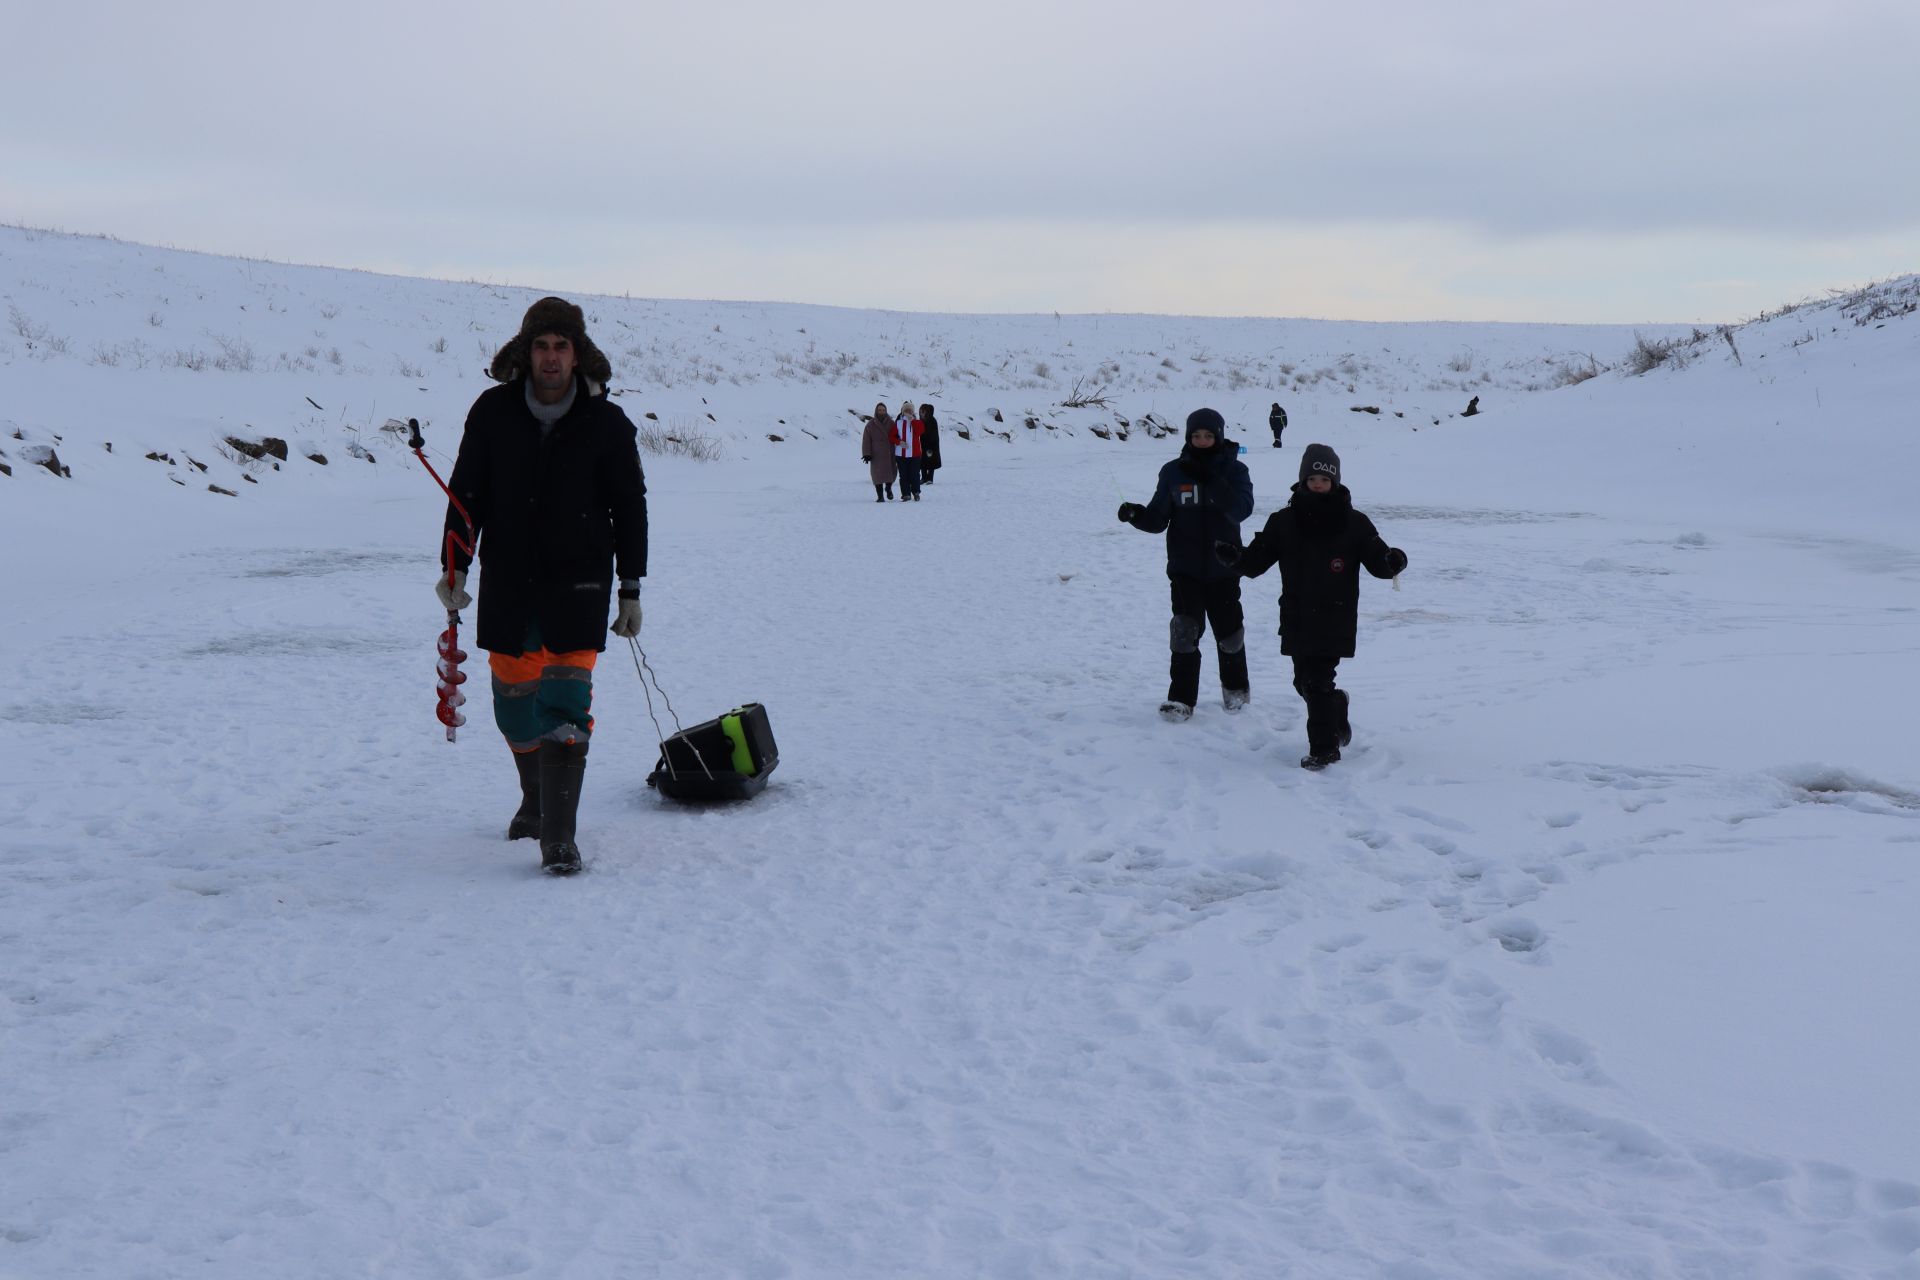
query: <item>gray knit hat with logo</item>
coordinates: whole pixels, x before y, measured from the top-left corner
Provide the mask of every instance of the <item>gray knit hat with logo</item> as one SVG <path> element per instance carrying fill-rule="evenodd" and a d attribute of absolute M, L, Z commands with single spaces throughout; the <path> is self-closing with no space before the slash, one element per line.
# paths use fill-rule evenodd
<path fill-rule="evenodd" d="M 1317 474 L 1328 476 L 1336 485 L 1341 482 L 1340 461 L 1337 454 L 1331 447 L 1321 443 L 1312 443 L 1307 446 L 1303 453 L 1300 466 L 1299 479 L 1303 483 L 1311 476 Z"/>

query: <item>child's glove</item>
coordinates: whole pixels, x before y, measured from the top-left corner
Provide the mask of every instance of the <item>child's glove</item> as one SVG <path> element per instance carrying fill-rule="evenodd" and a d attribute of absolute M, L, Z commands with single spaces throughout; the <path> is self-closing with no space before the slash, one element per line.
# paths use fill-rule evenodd
<path fill-rule="evenodd" d="M 862 455 L 861 459 L 862 463 L 871 464 L 872 459 L 870 455 Z"/>
<path fill-rule="evenodd" d="M 1118 509 L 1118 520 L 1122 522 L 1131 523 L 1134 517 L 1141 509 L 1138 505 L 1130 502 L 1122 502 Z"/>
<path fill-rule="evenodd" d="M 1408 557 L 1403 550 L 1396 548 L 1389 548 L 1387 555 L 1387 563 L 1393 576 L 1397 576 L 1408 567 Z"/>
<path fill-rule="evenodd" d="M 1232 542 L 1225 540 L 1215 540 L 1212 545 L 1213 554 L 1220 564 L 1231 567 L 1237 564 L 1242 550 Z"/>

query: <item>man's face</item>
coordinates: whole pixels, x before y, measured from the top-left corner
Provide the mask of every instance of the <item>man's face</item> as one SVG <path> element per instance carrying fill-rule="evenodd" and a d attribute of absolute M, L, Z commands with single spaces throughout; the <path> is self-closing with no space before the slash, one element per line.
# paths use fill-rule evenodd
<path fill-rule="evenodd" d="M 1310 474 L 1306 481 L 1307 488 L 1314 493 L 1326 493 L 1331 491 L 1334 483 L 1330 476 L 1320 473 Z"/>
<path fill-rule="evenodd" d="M 576 350 L 568 337 L 557 334 L 543 334 L 533 337 L 530 347 L 531 381 L 536 398 L 548 403 L 563 399 L 572 382 L 576 361 Z"/>

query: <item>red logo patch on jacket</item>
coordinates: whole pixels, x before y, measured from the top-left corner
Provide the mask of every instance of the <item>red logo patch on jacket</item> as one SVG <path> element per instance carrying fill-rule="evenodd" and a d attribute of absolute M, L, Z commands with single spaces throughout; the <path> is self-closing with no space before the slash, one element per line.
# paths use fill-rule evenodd
<path fill-rule="evenodd" d="M 1345 564 L 1343 557 L 1335 556 L 1330 561 L 1330 570 L 1336 574 L 1344 572 Z"/>
<path fill-rule="evenodd" d="M 1196 505 L 1198 500 L 1198 486 L 1191 484 L 1180 484 L 1177 488 L 1176 501 L 1178 505 Z"/>

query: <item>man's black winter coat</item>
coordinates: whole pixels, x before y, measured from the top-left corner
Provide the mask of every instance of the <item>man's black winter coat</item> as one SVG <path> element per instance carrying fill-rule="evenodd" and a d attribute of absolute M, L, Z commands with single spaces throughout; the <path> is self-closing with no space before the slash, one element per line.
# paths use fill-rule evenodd
<path fill-rule="evenodd" d="M 483 392 L 470 411 L 449 487 L 468 510 L 479 535 L 478 646 L 507 655 L 523 653 L 529 623 L 537 623 L 541 644 L 556 652 L 605 649 L 616 558 L 620 578 L 644 577 L 648 550 L 645 490 L 634 425 L 599 385 L 577 380 L 574 404 L 567 414 L 545 434 L 527 407 L 524 377 Z M 464 534 L 464 526 L 450 506 L 446 527 Z M 456 550 L 456 568 L 465 569 L 471 557 Z"/>
<path fill-rule="evenodd" d="M 1190 445 L 1161 469 L 1153 499 L 1143 507 L 1136 507 L 1128 523 L 1145 533 L 1167 532 L 1168 574 L 1206 581 L 1235 578 L 1233 566 L 1220 563 L 1213 544 L 1224 540 L 1237 549 L 1241 544 L 1240 523 L 1251 515 L 1254 500 L 1251 479 L 1246 466 L 1238 460 L 1236 444 L 1223 438 L 1210 450 L 1196 450 Z"/>
<path fill-rule="evenodd" d="M 1246 577 L 1258 577 L 1277 564 L 1281 570 L 1280 629 L 1283 655 L 1352 657 L 1355 651 L 1357 627 L 1358 569 L 1362 566 L 1378 578 L 1390 578 L 1406 567 L 1405 553 L 1389 547 L 1366 515 L 1353 509 L 1349 490 L 1342 484 L 1323 495 L 1316 495 L 1296 483 L 1288 506 L 1274 512 L 1238 558 L 1238 572 Z"/>

